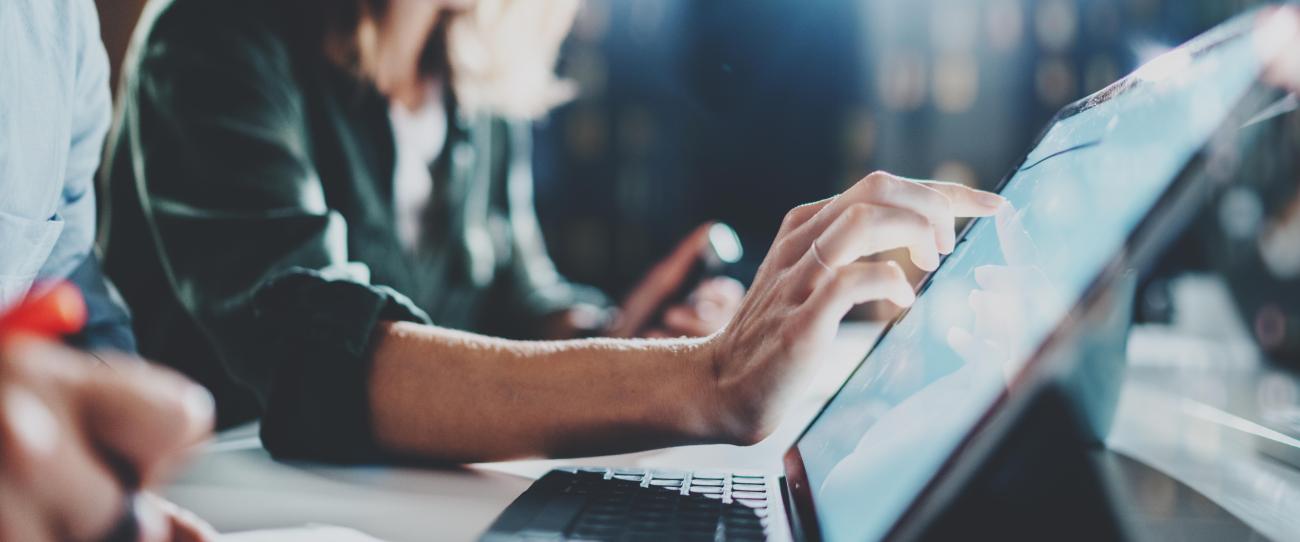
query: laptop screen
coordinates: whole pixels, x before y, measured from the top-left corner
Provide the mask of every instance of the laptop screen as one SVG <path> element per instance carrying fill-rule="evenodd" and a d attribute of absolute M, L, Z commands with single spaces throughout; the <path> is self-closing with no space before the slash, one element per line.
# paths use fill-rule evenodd
<path fill-rule="evenodd" d="M 1260 72 L 1254 41 L 1242 36 L 1246 23 L 1239 20 L 1153 61 L 1124 80 L 1061 112 L 1001 190 L 1010 203 L 994 217 L 978 220 L 932 278 L 915 305 L 892 326 L 797 443 L 817 522 L 828 540 L 875 540 L 886 534 L 1013 381 L 1038 345 L 1063 321 L 1104 267 L 1123 249 L 1130 234 L 1253 85 Z"/>

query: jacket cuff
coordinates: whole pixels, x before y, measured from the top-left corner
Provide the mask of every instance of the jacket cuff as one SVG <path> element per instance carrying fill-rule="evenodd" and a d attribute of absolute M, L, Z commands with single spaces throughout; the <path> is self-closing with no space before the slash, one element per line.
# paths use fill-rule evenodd
<path fill-rule="evenodd" d="M 346 279 L 334 278 L 315 270 L 293 269 L 260 289 L 253 301 L 255 320 L 273 338 L 269 353 L 280 358 L 271 377 L 269 393 L 265 394 L 261 436 L 263 444 L 274 457 L 283 459 L 296 458 L 335 462 L 357 462 L 377 459 L 383 456 L 374 439 L 368 396 L 368 385 L 377 324 L 384 321 L 410 321 L 428 323 L 429 318 L 406 297 L 389 288 Z"/>

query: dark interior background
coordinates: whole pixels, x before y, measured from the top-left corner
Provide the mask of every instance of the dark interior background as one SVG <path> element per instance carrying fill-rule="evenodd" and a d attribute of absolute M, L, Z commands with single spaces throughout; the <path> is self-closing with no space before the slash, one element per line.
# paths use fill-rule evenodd
<path fill-rule="evenodd" d="M 1062 105 L 1097 90 L 1153 56 L 1260 1 L 1241 0 L 587 0 L 566 46 L 559 71 L 582 84 L 582 95 L 537 126 L 537 203 L 552 255 L 565 274 L 620 296 L 685 233 L 703 220 L 720 219 L 738 228 L 747 248 L 747 263 L 735 271 L 745 279 L 762 257 L 786 208 L 830 195 L 874 169 L 993 187 L 1053 113 Z M 144 0 L 98 0 L 104 38 L 116 66 Z"/>

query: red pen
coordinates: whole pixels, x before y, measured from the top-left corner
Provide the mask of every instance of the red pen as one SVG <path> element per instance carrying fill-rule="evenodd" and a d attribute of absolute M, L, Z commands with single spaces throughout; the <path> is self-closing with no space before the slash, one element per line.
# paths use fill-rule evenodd
<path fill-rule="evenodd" d="M 55 339 L 79 332 L 87 321 L 87 308 L 83 297 L 77 286 L 67 282 L 58 282 L 51 285 L 43 285 L 33 289 L 31 294 L 0 316 L 0 337 L 8 336 L 16 333 L 34 335 L 50 339 Z"/>

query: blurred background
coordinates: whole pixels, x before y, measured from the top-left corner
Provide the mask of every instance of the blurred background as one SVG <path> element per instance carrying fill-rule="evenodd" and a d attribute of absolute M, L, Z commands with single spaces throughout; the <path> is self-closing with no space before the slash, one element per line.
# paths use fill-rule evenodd
<path fill-rule="evenodd" d="M 736 270 L 743 280 L 760 261 L 786 208 L 833 194 L 873 170 L 994 187 L 1059 107 L 1105 86 L 1148 59 L 1259 2 L 1220 0 L 663 0 L 591 0 L 586 3 L 565 51 L 560 71 L 581 84 L 582 95 L 539 126 L 536 156 L 539 210 L 553 256 L 566 275 L 620 294 L 695 224 L 712 218 L 732 223 L 746 243 L 748 265 Z"/>
<path fill-rule="evenodd" d="M 785 209 L 832 194 L 874 169 L 993 187 L 1059 107 L 1106 85 L 1162 51 L 1259 2 L 1233 0 L 587 0 L 567 44 L 559 71 L 581 85 L 582 95 L 537 126 L 537 203 L 552 255 L 565 275 L 620 296 L 691 227 L 710 218 L 726 221 L 738 230 L 749 252 L 734 274 L 747 281 L 770 243 Z M 98 0 L 104 37 L 116 66 L 144 0 Z"/>

